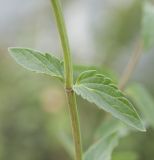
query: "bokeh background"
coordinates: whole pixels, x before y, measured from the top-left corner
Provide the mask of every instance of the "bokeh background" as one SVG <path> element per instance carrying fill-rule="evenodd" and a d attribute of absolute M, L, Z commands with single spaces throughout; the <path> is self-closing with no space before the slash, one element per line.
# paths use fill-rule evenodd
<path fill-rule="evenodd" d="M 7 49 L 14 46 L 33 48 L 41 51 L 50 52 L 61 58 L 62 52 L 51 7 L 50 0 L 28 0 L 24 1 L 20 0 L 0 0 L 0 93 L 0 160 L 68 160 L 72 159 L 63 146 L 69 146 L 70 125 L 67 105 L 66 105 L 64 92 L 61 84 L 54 79 L 44 75 L 36 74 L 29 72 L 18 65 L 15 62 L 10 56 Z M 130 56 L 134 50 L 136 39 L 140 32 L 141 22 L 143 9 L 141 0 L 72 0 L 62 0 L 62 6 L 64 11 L 74 63 L 85 65 L 95 65 L 101 68 L 105 73 L 118 80 L 121 76 Z M 119 146 L 115 151 L 113 155 L 113 159 L 118 160 L 145 160 L 154 160 L 154 131 L 151 126 L 146 133 L 134 132 L 120 141 Z M 81 121 L 82 134 L 85 151 L 93 141 L 93 135 L 106 116 L 104 112 L 99 110 L 93 105 L 82 99 L 77 97 Z M 144 84 L 154 98 L 154 50 L 152 49 L 143 54 L 129 83 L 137 81 Z"/>

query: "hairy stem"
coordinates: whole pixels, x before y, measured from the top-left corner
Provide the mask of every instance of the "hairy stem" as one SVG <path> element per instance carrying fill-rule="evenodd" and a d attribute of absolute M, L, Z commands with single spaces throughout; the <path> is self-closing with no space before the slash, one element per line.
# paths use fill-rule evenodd
<path fill-rule="evenodd" d="M 79 121 L 77 106 L 76 101 L 76 96 L 72 88 L 73 86 L 73 71 L 71 55 L 70 50 L 67 33 L 66 30 L 65 24 L 59 0 L 51 0 L 52 5 L 56 20 L 59 33 L 63 50 L 64 62 L 64 68 L 65 82 L 65 86 L 67 98 L 69 108 L 70 112 L 71 121 L 72 125 L 72 130 L 75 147 L 75 160 L 82 160 L 82 148 L 81 137 Z"/>
<path fill-rule="evenodd" d="M 131 77 L 136 66 L 142 54 L 143 44 L 141 40 L 139 39 L 137 42 L 136 47 L 134 52 L 130 58 L 130 59 L 127 66 L 126 65 L 126 69 L 124 71 L 119 84 L 119 89 L 123 91 L 125 89 L 126 85 Z"/>

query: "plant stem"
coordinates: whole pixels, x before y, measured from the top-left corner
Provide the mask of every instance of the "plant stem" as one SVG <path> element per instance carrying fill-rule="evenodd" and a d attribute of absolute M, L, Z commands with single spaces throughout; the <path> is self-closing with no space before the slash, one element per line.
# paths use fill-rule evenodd
<path fill-rule="evenodd" d="M 82 146 L 80 129 L 78 113 L 76 101 L 76 96 L 72 88 L 73 86 L 73 69 L 71 56 L 69 44 L 67 33 L 63 16 L 61 7 L 59 1 L 60 0 L 51 0 L 52 5 L 53 9 L 56 19 L 58 29 L 60 37 L 63 50 L 64 62 L 64 67 L 65 83 L 65 87 L 67 98 L 70 114 L 72 126 L 72 130 L 75 147 L 75 160 L 82 160 Z"/>
<path fill-rule="evenodd" d="M 68 38 L 66 29 L 64 20 L 62 10 L 60 5 L 59 0 L 51 0 L 52 5 L 56 20 L 59 33 L 60 37 L 63 50 L 64 62 L 64 70 L 65 74 L 64 72 L 65 78 L 66 88 L 71 88 L 73 84 L 73 75 L 72 62 L 70 50 Z"/>
<path fill-rule="evenodd" d="M 143 44 L 143 42 L 139 39 L 137 42 L 134 53 L 132 55 L 130 58 L 130 59 L 127 66 L 126 65 L 126 69 L 124 71 L 119 84 L 119 89 L 123 91 L 125 89 L 126 85 L 131 77 L 131 75 L 132 75 L 135 68 L 142 54 Z"/>
<path fill-rule="evenodd" d="M 72 129 L 73 135 L 75 146 L 75 160 L 82 160 L 82 145 L 81 140 L 80 129 L 79 125 L 80 126 L 78 118 L 78 114 L 76 102 L 76 97 L 74 92 L 72 89 L 72 92 L 67 92 L 67 96 L 69 107 L 71 117 L 72 125 Z"/>

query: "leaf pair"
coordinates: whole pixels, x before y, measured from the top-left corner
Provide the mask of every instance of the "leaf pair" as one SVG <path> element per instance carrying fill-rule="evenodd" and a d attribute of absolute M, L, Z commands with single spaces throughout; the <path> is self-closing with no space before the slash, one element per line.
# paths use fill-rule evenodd
<path fill-rule="evenodd" d="M 87 71 L 83 71 L 78 77 L 74 86 L 73 85 L 73 89 L 77 94 L 82 96 L 82 97 L 90 102 L 95 103 L 99 108 L 104 110 L 110 113 L 115 117 L 119 119 L 129 125 L 141 131 L 145 131 L 145 129 L 135 109 L 134 109 L 132 105 L 118 88 L 114 85 L 110 79 L 101 74 L 96 74 L 98 73 L 94 70 L 91 70 Z M 22 48 L 10 48 L 9 51 L 12 56 L 16 61 L 17 63 L 21 65 L 25 68 L 39 73 L 44 73 L 54 77 L 56 77 L 62 81 L 64 81 L 63 70 L 63 63 L 58 59 L 56 57 L 46 53 L 44 54 L 40 52 L 34 50 Z"/>

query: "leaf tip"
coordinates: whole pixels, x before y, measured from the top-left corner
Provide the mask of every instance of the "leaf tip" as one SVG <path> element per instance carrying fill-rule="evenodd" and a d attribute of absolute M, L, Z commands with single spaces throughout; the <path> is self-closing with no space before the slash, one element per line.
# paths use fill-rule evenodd
<path fill-rule="evenodd" d="M 146 128 L 143 122 L 143 121 L 140 120 L 140 124 L 137 129 L 142 132 L 146 132 Z"/>
<path fill-rule="evenodd" d="M 8 50 L 9 53 L 11 54 L 14 47 L 9 47 Z"/>
<path fill-rule="evenodd" d="M 142 126 L 141 132 L 142 130 L 142 132 L 146 132 L 147 131 L 145 126 L 143 124 Z"/>
<path fill-rule="evenodd" d="M 14 47 L 9 47 L 8 50 L 9 53 L 12 57 L 15 52 L 16 54 L 16 51 L 20 48 Z"/>
<path fill-rule="evenodd" d="M 8 47 L 8 51 L 11 52 L 15 50 L 16 49 L 18 48 L 16 47 Z"/>
<path fill-rule="evenodd" d="M 14 58 L 14 53 L 16 48 L 14 47 L 10 47 L 9 46 L 8 51 L 12 58 Z"/>

